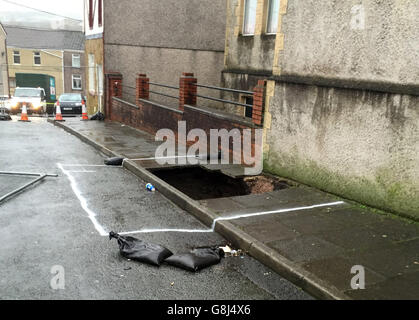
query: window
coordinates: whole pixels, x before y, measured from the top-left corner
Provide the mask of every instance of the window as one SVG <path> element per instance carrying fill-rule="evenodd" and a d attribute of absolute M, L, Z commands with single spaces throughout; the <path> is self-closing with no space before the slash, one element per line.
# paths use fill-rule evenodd
<path fill-rule="evenodd" d="M 276 34 L 278 29 L 279 7 L 280 9 L 280 0 L 269 0 L 267 26 L 266 33 L 269 34 Z"/>
<path fill-rule="evenodd" d="M 256 14 L 257 0 L 244 0 L 244 15 L 243 30 L 243 34 L 246 35 L 253 35 L 255 31 L 256 19 Z"/>
<path fill-rule="evenodd" d="M 95 85 L 95 59 L 94 54 L 89 54 L 88 57 L 89 81 L 89 92 L 93 94 L 94 94 L 96 90 Z"/>
<path fill-rule="evenodd" d="M 89 0 L 88 17 L 89 17 L 88 21 L 89 19 L 89 28 L 92 29 L 93 29 L 94 16 L 93 1 L 94 0 Z"/>
<path fill-rule="evenodd" d="M 76 68 L 80 68 L 80 54 L 73 54 L 72 57 L 72 67 Z"/>
<path fill-rule="evenodd" d="M 82 80 L 81 75 L 72 75 L 72 89 L 75 90 L 82 90 Z"/>
<path fill-rule="evenodd" d="M 16 64 L 20 64 L 21 62 L 20 51 L 13 51 L 13 63 Z"/>
<path fill-rule="evenodd" d="M 41 57 L 40 52 L 34 52 L 34 65 L 41 65 Z"/>
<path fill-rule="evenodd" d="M 102 25 L 102 16 L 103 18 L 102 13 L 103 15 L 102 11 L 102 8 L 103 0 L 98 0 L 98 23 L 100 28 Z"/>

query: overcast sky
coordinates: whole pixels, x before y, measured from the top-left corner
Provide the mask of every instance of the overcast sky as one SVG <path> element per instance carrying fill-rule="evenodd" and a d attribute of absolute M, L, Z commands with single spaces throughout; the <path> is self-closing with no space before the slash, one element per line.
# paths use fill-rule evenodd
<path fill-rule="evenodd" d="M 66 16 L 77 19 L 83 19 L 83 0 L 10 0 L 10 1 L 39 9 L 53 13 Z M 0 0 L 0 11 L 16 11 L 35 12 L 12 4 L 7 3 L 2 0 Z"/>

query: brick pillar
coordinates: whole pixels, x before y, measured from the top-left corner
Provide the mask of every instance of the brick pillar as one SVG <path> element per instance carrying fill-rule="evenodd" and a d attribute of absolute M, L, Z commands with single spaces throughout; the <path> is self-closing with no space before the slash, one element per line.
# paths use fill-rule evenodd
<path fill-rule="evenodd" d="M 254 124 L 259 125 L 259 126 L 263 124 L 263 118 L 264 100 L 265 84 L 265 80 L 258 80 L 258 84 L 257 85 L 254 89 L 253 97 L 253 101 L 252 120 Z"/>
<path fill-rule="evenodd" d="M 107 119 L 111 119 L 112 107 L 112 97 L 116 96 L 117 97 L 122 97 L 122 83 L 123 79 L 122 74 L 114 72 L 111 72 L 106 74 L 106 93 L 105 98 L 106 96 L 105 109 L 105 115 Z"/>
<path fill-rule="evenodd" d="M 182 112 L 184 110 L 184 106 L 185 104 L 189 105 L 196 106 L 197 98 L 196 96 L 197 92 L 197 87 L 193 84 L 197 84 L 197 79 L 195 78 L 193 73 L 182 73 L 182 77 L 180 78 L 179 91 L 179 108 Z"/>
<path fill-rule="evenodd" d="M 149 79 L 146 74 L 138 74 L 136 81 L 136 104 L 139 105 L 139 99 L 149 99 Z"/>

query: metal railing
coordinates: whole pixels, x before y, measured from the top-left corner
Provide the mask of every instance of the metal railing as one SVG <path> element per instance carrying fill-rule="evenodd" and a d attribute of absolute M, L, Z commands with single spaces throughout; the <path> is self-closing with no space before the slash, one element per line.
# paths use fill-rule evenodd
<path fill-rule="evenodd" d="M 226 92 L 239 93 L 249 95 L 253 95 L 253 92 L 249 91 L 241 90 L 212 86 L 199 84 L 191 84 L 197 87 L 205 88 L 209 89 L 222 91 Z M 218 98 L 197 94 L 194 96 L 209 100 L 225 103 L 249 108 L 253 108 L 253 105 L 250 105 L 245 103 L 235 102 L 235 101 Z"/>
<path fill-rule="evenodd" d="M 195 96 L 204 99 L 223 103 L 228 104 L 249 108 L 253 108 L 253 105 L 234 101 L 230 100 L 212 97 L 206 95 L 198 94 L 192 94 Z M 248 95 L 253 95 L 253 91 L 240 90 L 220 87 L 207 85 L 197 84 L 191 84 L 199 88 L 203 88 L 227 92 L 243 94 Z M 136 100 L 136 92 L 132 93 L 133 92 L 129 92 L 124 88 L 131 90 L 136 90 L 136 87 L 131 86 L 122 84 L 122 96 L 128 96 L 130 101 L 132 99 L 135 104 Z M 150 82 L 149 80 L 148 85 L 177 90 L 181 89 L 177 86 L 175 86 L 154 82 Z M 179 100 L 179 96 L 175 96 L 170 94 L 152 90 L 148 90 L 148 92 L 154 94 L 162 96 L 173 99 Z"/>
<path fill-rule="evenodd" d="M 150 85 L 167 88 L 177 90 L 179 90 L 179 87 L 175 86 L 168 85 L 149 81 L 148 84 Z M 160 92 L 158 92 L 151 90 L 147 90 L 151 93 L 167 97 L 179 100 L 179 96 L 175 96 Z"/>

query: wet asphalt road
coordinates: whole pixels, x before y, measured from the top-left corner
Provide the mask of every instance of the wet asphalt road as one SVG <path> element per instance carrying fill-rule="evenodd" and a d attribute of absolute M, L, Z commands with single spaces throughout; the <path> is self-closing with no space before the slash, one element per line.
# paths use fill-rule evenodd
<path fill-rule="evenodd" d="M 207 229 L 199 221 L 158 193 L 150 193 L 145 190 L 146 183 L 122 168 L 96 167 L 70 167 L 65 164 L 102 164 L 105 156 L 71 135 L 40 118 L 32 118 L 32 123 L 0 122 L 0 171 L 43 172 L 60 174 L 58 178 L 47 178 L 14 198 L 0 205 L 0 299 L 311 299 L 308 295 L 249 256 L 223 259 L 220 264 L 195 274 L 166 265 L 158 268 L 126 260 L 119 255 L 117 243 L 99 234 L 73 191 L 68 178 L 56 165 L 61 163 L 74 179 L 81 194 L 87 201 L 88 208 L 97 215 L 97 222 L 107 231 L 125 232 L 147 228 L 168 228 Z M 227 244 L 220 235 L 213 233 L 157 233 L 133 236 L 165 246 L 176 253 L 184 252 L 193 247 Z M 56 265 L 63 266 L 65 271 L 65 290 L 53 290 L 50 286 L 51 268 Z M 0 196 L 27 182 L 29 178 L 0 176 Z"/>

